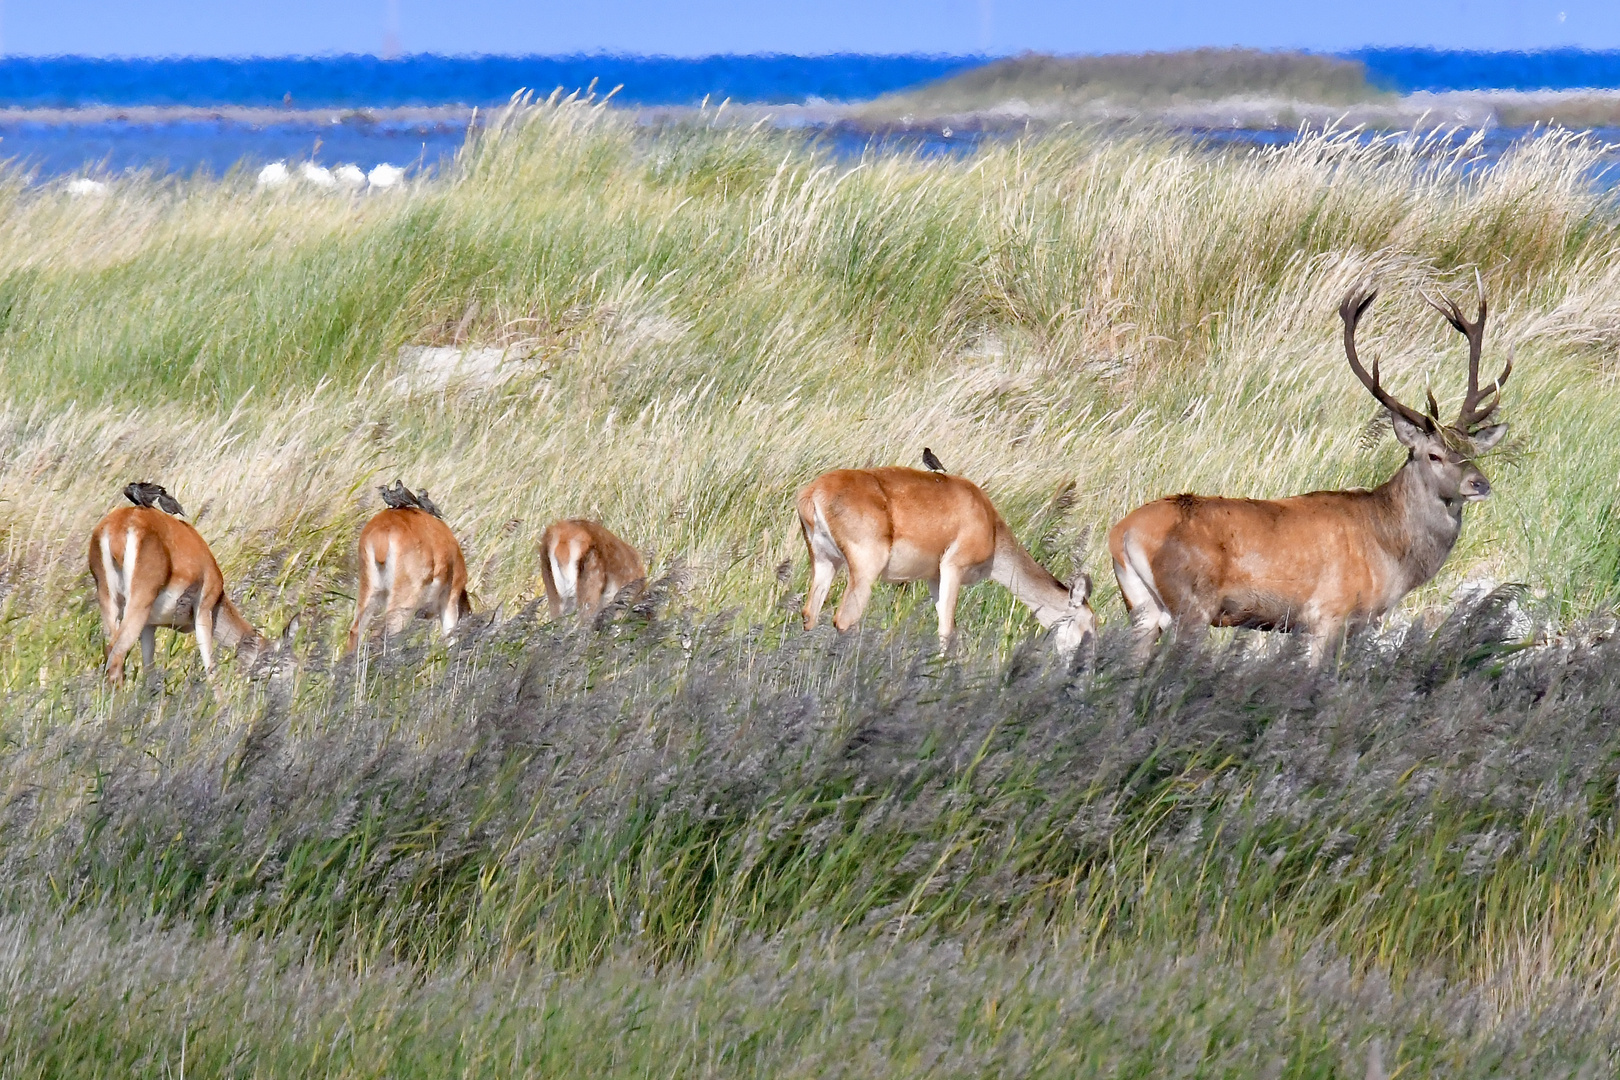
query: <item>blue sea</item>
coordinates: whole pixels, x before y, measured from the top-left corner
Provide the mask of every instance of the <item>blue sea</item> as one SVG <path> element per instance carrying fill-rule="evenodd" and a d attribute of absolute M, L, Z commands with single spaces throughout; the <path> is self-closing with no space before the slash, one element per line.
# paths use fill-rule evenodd
<path fill-rule="evenodd" d="M 0 58 L 0 107 L 40 110 L 103 107 L 94 122 L 19 116 L 0 118 L 0 153 L 43 179 L 65 175 L 122 173 L 127 170 L 220 175 L 239 163 L 250 168 L 275 159 L 314 159 L 327 164 L 354 162 L 365 168 L 383 162 L 430 170 L 456 151 L 466 135 L 462 122 L 372 120 L 359 113 L 338 121 L 312 119 L 305 110 L 499 105 L 520 89 L 613 92 L 613 101 L 626 106 L 695 105 L 706 99 L 770 104 L 860 100 L 954 74 L 988 61 L 982 56 L 717 56 L 688 59 L 599 55 L 548 57 L 448 57 L 423 55 L 388 61 L 369 56 L 213 59 Z M 1620 88 L 1620 52 L 1469 53 L 1411 49 L 1371 49 L 1346 54 L 1365 63 L 1374 82 L 1396 90 Z M 240 120 L 189 117 L 136 122 L 116 111 L 136 106 L 211 108 L 238 106 L 287 110 L 287 117 Z M 951 152 L 970 147 L 978 137 L 923 133 L 908 142 L 925 152 Z M 827 137 L 839 152 L 858 153 L 866 144 L 864 135 L 840 129 Z M 1278 133 L 1255 133 L 1255 142 L 1275 142 Z"/>

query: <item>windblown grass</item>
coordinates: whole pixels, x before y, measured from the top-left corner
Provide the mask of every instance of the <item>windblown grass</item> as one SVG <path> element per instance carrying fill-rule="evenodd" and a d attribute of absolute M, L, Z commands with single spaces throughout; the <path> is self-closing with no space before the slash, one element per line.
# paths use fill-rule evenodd
<path fill-rule="evenodd" d="M 715 1075 L 963 1075 L 991 1071 L 1100 1075 L 1360 1075 L 1374 1041 L 1392 1069 L 1463 1076 L 1548 1075 L 1547 1069 L 1613 1065 L 1615 946 L 1615 644 L 1610 640 L 1517 654 L 1503 597 L 1430 630 L 1355 646 L 1337 671 L 1309 672 L 1300 657 L 1169 652 L 1140 679 L 1123 664 L 1126 634 L 1108 633 L 1093 673 L 1048 666 L 1036 646 L 1001 661 L 938 662 L 929 635 L 864 632 L 836 643 L 658 615 L 660 604 L 618 613 L 607 633 L 552 631 L 526 616 L 485 626 L 448 652 L 411 645 L 360 665 L 288 664 L 223 705 L 196 679 L 160 696 L 108 695 L 92 674 L 13 696 L 1 774 L 0 897 L 17 914 L 6 927 L 4 1057 L 15 1075 L 173 1071 L 184 1046 L 194 1069 L 276 1075 L 620 1075 L 661 1068 Z"/>
<path fill-rule="evenodd" d="M 1174 141 L 1066 135 L 989 147 L 970 160 L 833 162 L 783 134 L 726 128 L 642 132 L 590 104 L 559 101 L 514 110 L 473 140 L 453 174 L 366 199 L 224 182 L 122 181 L 101 201 L 9 185 L 0 219 L 0 609 L 9 648 L 0 653 L 0 899 L 12 920 L 8 994 L 0 1074 L 174 1073 L 182 1043 L 197 1069 L 275 1075 L 681 1072 L 1363 1074 L 1372 1039 L 1391 1069 L 1532 1075 L 1607 1059 L 1614 1032 L 1614 647 L 1595 631 L 1620 589 L 1617 211 L 1587 185 L 1600 148 L 1566 133 L 1546 133 L 1482 170 L 1466 146 L 1328 135 L 1262 154 L 1214 155 Z M 1487 364 L 1515 348 L 1511 448 L 1485 464 L 1496 485 L 1437 581 L 1325 673 L 1240 637 L 1130 673 L 1101 534 L 1136 503 L 1179 490 L 1265 495 L 1381 481 L 1401 460 L 1341 357 L 1335 307 L 1349 284 L 1371 274 L 1385 290 L 1363 333 L 1403 396 L 1461 396 L 1461 341 L 1418 299 L 1419 286 L 1466 292 L 1478 270 L 1492 298 Z M 884 587 L 857 636 L 802 635 L 795 612 L 804 572 L 791 494 L 823 468 L 915 461 L 925 443 L 988 490 L 1026 544 L 1061 576 L 1090 569 L 1110 628 L 1094 671 L 1047 669 L 1031 618 L 991 585 L 967 593 L 960 660 L 932 659 L 927 596 Z M 164 482 L 192 512 L 247 616 L 272 632 L 302 615 L 290 655 L 256 682 L 228 665 L 216 695 L 200 683 L 193 644 L 160 642 L 161 678 L 113 695 L 99 685 L 100 631 L 83 565 L 88 530 L 132 478 Z M 353 606 L 353 543 L 383 481 L 429 488 L 467 548 L 480 628 L 455 647 L 407 642 L 356 663 L 333 659 Z M 586 633 L 538 621 L 535 540 L 551 518 L 593 514 L 654 555 L 657 595 Z M 526 360 L 500 386 L 401 391 L 400 345 L 503 345 Z M 1536 641 L 1496 604 L 1444 618 L 1458 585 L 1513 581 Z"/>

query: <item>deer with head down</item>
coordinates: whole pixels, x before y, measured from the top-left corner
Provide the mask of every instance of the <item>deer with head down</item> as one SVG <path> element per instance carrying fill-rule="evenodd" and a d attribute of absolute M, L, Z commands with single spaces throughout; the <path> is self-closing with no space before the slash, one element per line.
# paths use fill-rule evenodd
<path fill-rule="evenodd" d="M 113 685 L 123 685 L 125 660 L 138 639 L 145 673 L 153 670 L 156 627 L 169 627 L 180 633 L 194 632 L 207 677 L 213 676 L 215 644 L 235 648 L 239 660 L 250 665 L 271 644 L 250 625 L 225 593 L 223 575 L 206 542 L 192 525 L 181 518 L 182 506 L 160 485 L 138 482 L 126 486 L 125 495 L 134 505 L 113 509 L 95 527 L 90 535 L 88 560 L 106 637 L 106 677 Z"/>
<path fill-rule="evenodd" d="M 1144 649 L 1166 628 L 1198 630 L 1211 625 L 1310 633 L 1316 660 L 1344 633 L 1377 619 L 1439 571 L 1459 537 L 1464 506 L 1489 497 L 1492 486 L 1473 459 L 1501 441 L 1507 424 L 1490 422 L 1512 368 L 1511 355 L 1497 380 L 1482 388 L 1478 376 L 1488 304 L 1481 289 L 1477 315 L 1471 322 L 1453 300 L 1426 298 L 1469 343 L 1468 385 L 1457 420 L 1442 425 L 1432 392 L 1426 414 L 1404 405 L 1382 386 L 1376 359 L 1370 372 L 1361 363 L 1354 344 L 1357 325 L 1377 294 L 1359 285 L 1342 302 L 1343 344 L 1351 370 L 1386 411 L 1408 459 L 1393 477 L 1377 488 L 1317 492 L 1269 500 L 1180 495 L 1151 502 L 1131 512 L 1110 530 L 1108 541 L 1116 577 Z"/>
<path fill-rule="evenodd" d="M 811 580 L 803 612 L 805 629 L 814 629 L 838 569 L 847 566 L 849 581 L 833 620 L 840 633 L 859 622 L 876 581 L 925 581 L 935 602 L 942 649 L 948 650 L 955 635 L 955 613 L 960 589 L 988 577 L 1003 585 L 1032 610 L 1041 626 L 1054 629 L 1054 645 L 1061 654 L 1071 656 L 1095 635 L 1096 619 L 1090 604 L 1091 577 L 1081 572 L 1071 589 L 1046 570 L 1020 545 L 983 490 L 964 477 L 901 467 L 828 471 L 800 491 L 797 499 L 798 515 L 811 563 Z"/>

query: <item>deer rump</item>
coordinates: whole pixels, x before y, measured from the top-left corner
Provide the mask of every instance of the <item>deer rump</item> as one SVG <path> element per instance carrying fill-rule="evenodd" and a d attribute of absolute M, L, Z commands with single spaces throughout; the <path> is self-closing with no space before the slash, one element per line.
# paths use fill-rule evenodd
<path fill-rule="evenodd" d="M 366 523 L 358 543 L 360 581 L 356 615 L 348 636 L 347 651 L 353 651 L 367 635 L 374 620 L 381 615 L 384 636 L 402 633 L 413 619 L 438 619 L 444 634 L 450 635 L 461 618 L 472 611 L 467 591 L 467 571 L 461 547 L 445 523 L 427 511 L 415 507 L 383 510 Z"/>
<path fill-rule="evenodd" d="M 555 619 L 576 611 L 588 619 L 625 589 L 643 585 L 646 579 L 645 564 L 639 552 L 599 523 L 585 519 L 566 519 L 549 525 L 541 537 L 541 571 L 551 617 Z"/>

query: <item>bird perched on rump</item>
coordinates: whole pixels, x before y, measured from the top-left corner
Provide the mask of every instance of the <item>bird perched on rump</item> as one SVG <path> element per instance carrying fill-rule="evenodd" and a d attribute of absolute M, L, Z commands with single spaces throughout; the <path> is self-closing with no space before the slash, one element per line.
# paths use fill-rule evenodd
<path fill-rule="evenodd" d="M 153 483 L 141 481 L 130 483 L 122 492 L 130 502 L 138 507 L 155 508 L 173 516 L 184 516 L 184 510 L 175 498 L 168 493 L 163 486 Z"/>
<path fill-rule="evenodd" d="M 430 499 L 427 491 L 413 492 L 403 485 L 402 481 L 396 480 L 392 486 L 383 486 L 378 489 L 385 504 L 392 509 L 419 509 L 437 518 L 443 519 L 442 513 Z"/>
<path fill-rule="evenodd" d="M 923 450 L 923 462 L 926 468 L 933 472 L 943 473 L 947 472 L 946 468 L 934 454 L 931 449 L 925 446 Z"/>

